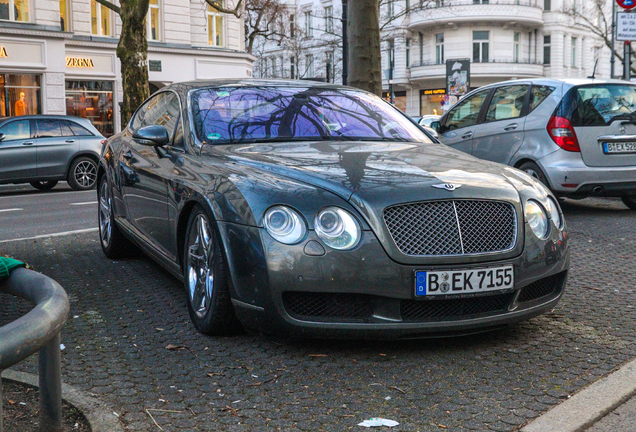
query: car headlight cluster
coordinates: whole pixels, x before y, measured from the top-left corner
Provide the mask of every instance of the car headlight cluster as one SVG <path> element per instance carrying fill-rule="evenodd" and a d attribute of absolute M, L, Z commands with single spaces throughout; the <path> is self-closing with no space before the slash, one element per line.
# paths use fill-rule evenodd
<path fill-rule="evenodd" d="M 316 234 L 328 247 L 338 250 L 348 250 L 356 247 L 361 238 L 362 230 L 356 218 L 347 211 L 338 207 L 328 207 L 321 210 L 316 216 L 314 222 Z M 294 244 L 300 242 L 305 236 L 307 229 L 305 221 L 298 212 L 286 206 L 279 205 L 272 207 L 265 212 L 264 219 L 264 225 L 269 234 L 278 241 L 285 244 Z"/>
<path fill-rule="evenodd" d="M 556 227 L 560 230 L 563 226 L 563 218 L 558 205 L 552 197 L 548 197 L 545 206 L 539 203 L 538 201 L 531 199 L 526 202 L 525 209 L 525 214 L 528 224 L 536 236 L 541 239 L 544 239 L 548 237 L 550 229 L 548 214 Z"/>

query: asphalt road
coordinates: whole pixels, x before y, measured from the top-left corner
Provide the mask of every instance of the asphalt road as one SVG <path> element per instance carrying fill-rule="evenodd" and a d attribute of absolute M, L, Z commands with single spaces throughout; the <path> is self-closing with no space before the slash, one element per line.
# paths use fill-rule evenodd
<path fill-rule="evenodd" d="M 53 190 L 46 192 L 41 192 L 27 185 L 0 185 L 0 242 L 5 242 L 11 240 L 97 228 L 97 196 L 95 190 L 77 192 L 72 190 L 65 182 L 57 185 Z"/>
<path fill-rule="evenodd" d="M 62 333 L 62 377 L 65 382 L 89 392 L 110 404 L 127 431 L 271 431 L 298 432 L 365 430 L 356 424 L 375 416 L 400 422 L 392 431 L 516 431 L 569 396 L 636 356 L 636 237 L 636 214 L 615 200 L 586 200 L 563 205 L 571 236 L 572 265 L 565 297 L 552 312 L 498 332 L 468 337 L 417 341 L 375 342 L 312 340 L 290 343 L 252 334 L 218 338 L 199 335 L 189 321 L 182 284 L 143 255 L 115 262 L 104 257 L 96 232 L 0 243 L 0 252 L 23 260 L 58 281 L 67 290 L 71 303 L 70 317 Z M 28 312 L 29 305 L 0 296 L 0 326 Z M 13 368 L 35 373 L 38 365 L 34 357 Z"/>

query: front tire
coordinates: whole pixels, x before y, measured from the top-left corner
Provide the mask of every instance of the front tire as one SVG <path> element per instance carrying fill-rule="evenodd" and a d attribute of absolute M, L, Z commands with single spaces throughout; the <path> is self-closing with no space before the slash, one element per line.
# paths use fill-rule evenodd
<path fill-rule="evenodd" d="M 135 249 L 135 247 L 128 239 L 124 237 L 114 221 L 114 211 L 112 205 L 111 193 L 106 174 L 101 178 L 98 194 L 98 224 L 101 246 L 104 253 L 109 259 L 115 259 L 130 256 Z"/>
<path fill-rule="evenodd" d="M 72 162 L 69 172 L 67 180 L 72 189 L 78 191 L 89 190 L 95 187 L 97 178 L 97 165 L 95 161 L 88 157 L 79 157 Z"/>
<path fill-rule="evenodd" d="M 30 182 L 31 186 L 41 191 L 48 191 L 55 187 L 57 185 L 58 181 L 33 181 L 35 182 Z"/>
<path fill-rule="evenodd" d="M 215 226 L 211 223 L 211 219 L 202 207 L 197 205 L 190 216 L 187 227 L 183 255 L 184 280 L 186 292 L 187 307 L 193 324 L 199 332 L 208 335 L 222 335 L 235 334 L 241 330 L 241 325 L 236 316 L 232 305 L 229 288 L 229 282 L 227 265 L 222 252 L 218 232 Z"/>
<path fill-rule="evenodd" d="M 632 210 L 636 210 L 636 196 L 622 196 L 621 198 L 623 202 L 626 206 Z"/>

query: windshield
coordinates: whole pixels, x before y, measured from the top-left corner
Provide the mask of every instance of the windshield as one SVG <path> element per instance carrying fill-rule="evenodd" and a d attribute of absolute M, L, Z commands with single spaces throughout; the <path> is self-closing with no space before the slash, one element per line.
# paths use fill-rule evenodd
<path fill-rule="evenodd" d="M 609 124 L 613 121 L 623 119 L 636 121 L 636 86 L 620 84 L 602 84 L 576 87 L 569 91 L 563 100 L 557 111 L 557 115 L 570 119 L 573 126 L 604 126 Z"/>
<path fill-rule="evenodd" d="M 379 98 L 369 94 L 352 90 L 305 87 L 225 87 L 205 89 L 195 92 L 192 96 L 192 106 L 196 132 L 200 140 L 207 144 L 245 143 L 285 141 L 386 141 L 431 142 L 427 135 L 402 114 Z"/>

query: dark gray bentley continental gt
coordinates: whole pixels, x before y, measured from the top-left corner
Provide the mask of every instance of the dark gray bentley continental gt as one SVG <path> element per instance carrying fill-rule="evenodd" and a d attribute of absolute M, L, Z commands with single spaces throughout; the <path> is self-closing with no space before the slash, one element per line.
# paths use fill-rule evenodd
<path fill-rule="evenodd" d="M 372 94 L 341 86 L 293 81 L 228 80 L 177 84 L 159 90 L 138 109 L 124 130 L 108 140 L 98 168 L 99 228 L 104 254 L 113 258 L 132 253 L 135 245 L 184 281 L 188 308 L 195 327 L 204 334 L 227 334 L 244 327 L 285 335 L 324 337 L 389 338 L 425 337 L 493 330 L 552 309 L 563 295 L 569 264 L 568 233 L 559 205 L 548 189 L 520 170 L 478 159 L 435 142 L 404 114 Z"/>

